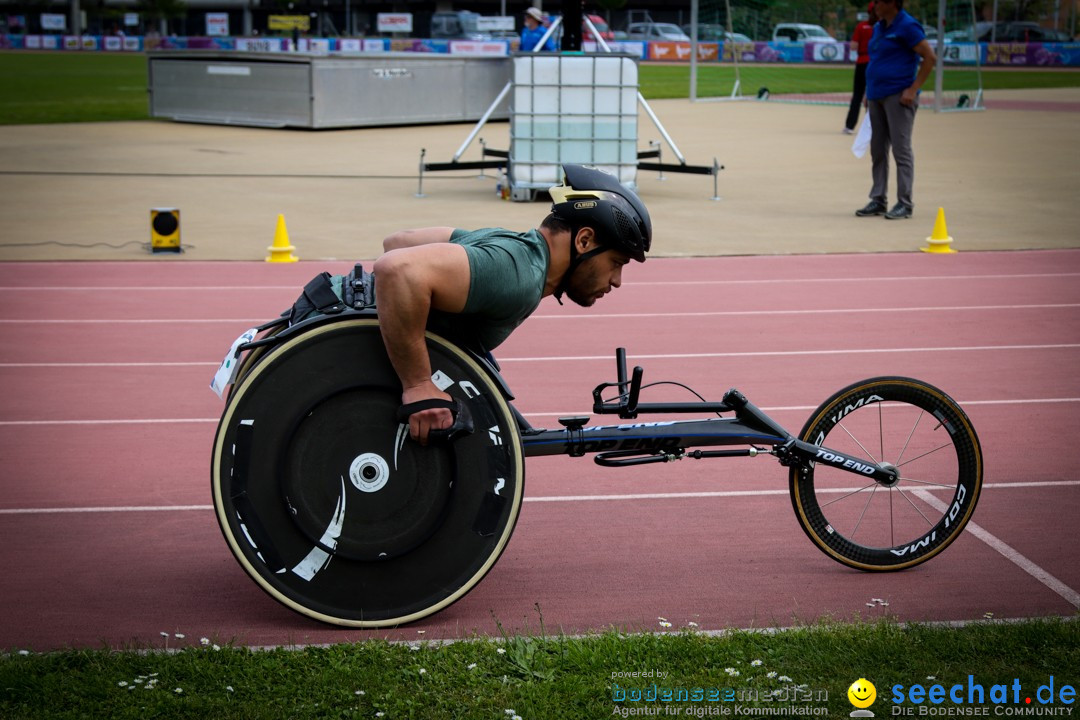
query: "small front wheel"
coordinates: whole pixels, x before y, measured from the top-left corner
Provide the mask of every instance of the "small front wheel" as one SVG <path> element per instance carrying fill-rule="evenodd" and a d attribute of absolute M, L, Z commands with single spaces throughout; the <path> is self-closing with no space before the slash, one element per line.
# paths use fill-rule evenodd
<path fill-rule="evenodd" d="M 818 463 L 791 467 L 790 492 L 797 519 L 808 536 L 823 552 L 843 564 L 866 571 L 893 571 L 911 567 L 934 557 L 957 538 L 972 515 L 982 487 L 983 462 L 978 438 L 965 412 L 947 394 L 921 381 L 900 377 L 881 377 L 858 382 L 836 393 L 817 409 L 800 432 L 800 440 L 896 467 L 899 472 L 896 480 L 886 484 Z"/>

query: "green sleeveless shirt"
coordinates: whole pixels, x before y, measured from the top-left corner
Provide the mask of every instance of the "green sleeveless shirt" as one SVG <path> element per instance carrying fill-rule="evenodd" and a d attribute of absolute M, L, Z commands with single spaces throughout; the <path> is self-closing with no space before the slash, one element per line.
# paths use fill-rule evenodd
<path fill-rule="evenodd" d="M 465 342 L 477 349 L 489 351 L 501 344 L 539 305 L 545 286 L 549 260 L 549 251 L 544 238 L 536 229 L 521 233 L 495 227 L 471 231 L 458 229 L 453 232 L 450 242 L 461 245 L 466 251 L 470 269 L 470 286 L 464 311 L 459 314 L 433 313 L 433 328 L 442 329 L 459 341 Z"/>

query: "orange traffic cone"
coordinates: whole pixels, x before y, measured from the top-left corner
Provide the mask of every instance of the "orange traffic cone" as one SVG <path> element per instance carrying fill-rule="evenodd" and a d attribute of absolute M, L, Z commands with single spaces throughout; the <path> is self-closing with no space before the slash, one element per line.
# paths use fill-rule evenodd
<path fill-rule="evenodd" d="M 943 254 L 956 253 L 950 246 L 953 240 L 948 234 L 946 226 L 945 216 L 943 208 L 939 207 L 933 230 L 931 236 L 927 238 L 928 246 L 919 249 L 928 253 Z"/>
<path fill-rule="evenodd" d="M 300 259 L 292 253 L 295 248 L 290 243 L 283 214 L 279 214 L 273 243 L 268 249 L 270 254 L 266 258 L 267 262 L 295 262 Z"/>

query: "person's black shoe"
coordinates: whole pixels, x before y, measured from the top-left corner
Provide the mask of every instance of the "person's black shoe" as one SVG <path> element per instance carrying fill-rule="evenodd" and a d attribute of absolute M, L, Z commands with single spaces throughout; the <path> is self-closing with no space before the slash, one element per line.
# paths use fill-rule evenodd
<path fill-rule="evenodd" d="M 901 219 L 907 219 L 911 218 L 913 213 L 912 208 L 902 204 L 903 203 L 897 203 L 894 207 L 885 214 L 885 218 L 890 220 Z"/>
<path fill-rule="evenodd" d="M 864 207 L 855 211 L 855 215 L 859 217 L 882 215 L 886 214 L 887 207 L 883 203 L 876 201 L 872 201 Z"/>

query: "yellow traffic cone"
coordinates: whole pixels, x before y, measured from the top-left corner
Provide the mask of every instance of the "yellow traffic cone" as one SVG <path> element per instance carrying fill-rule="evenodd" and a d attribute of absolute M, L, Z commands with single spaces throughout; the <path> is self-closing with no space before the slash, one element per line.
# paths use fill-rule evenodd
<path fill-rule="evenodd" d="M 268 249 L 270 254 L 266 258 L 266 262 L 295 262 L 300 259 L 291 253 L 295 248 L 290 243 L 283 214 L 279 214 L 273 244 Z"/>
<path fill-rule="evenodd" d="M 923 252 L 945 254 L 957 252 L 949 247 L 953 240 L 948 234 L 946 226 L 945 216 L 943 208 L 939 207 L 933 230 L 931 236 L 927 238 L 928 246 L 919 249 Z"/>

